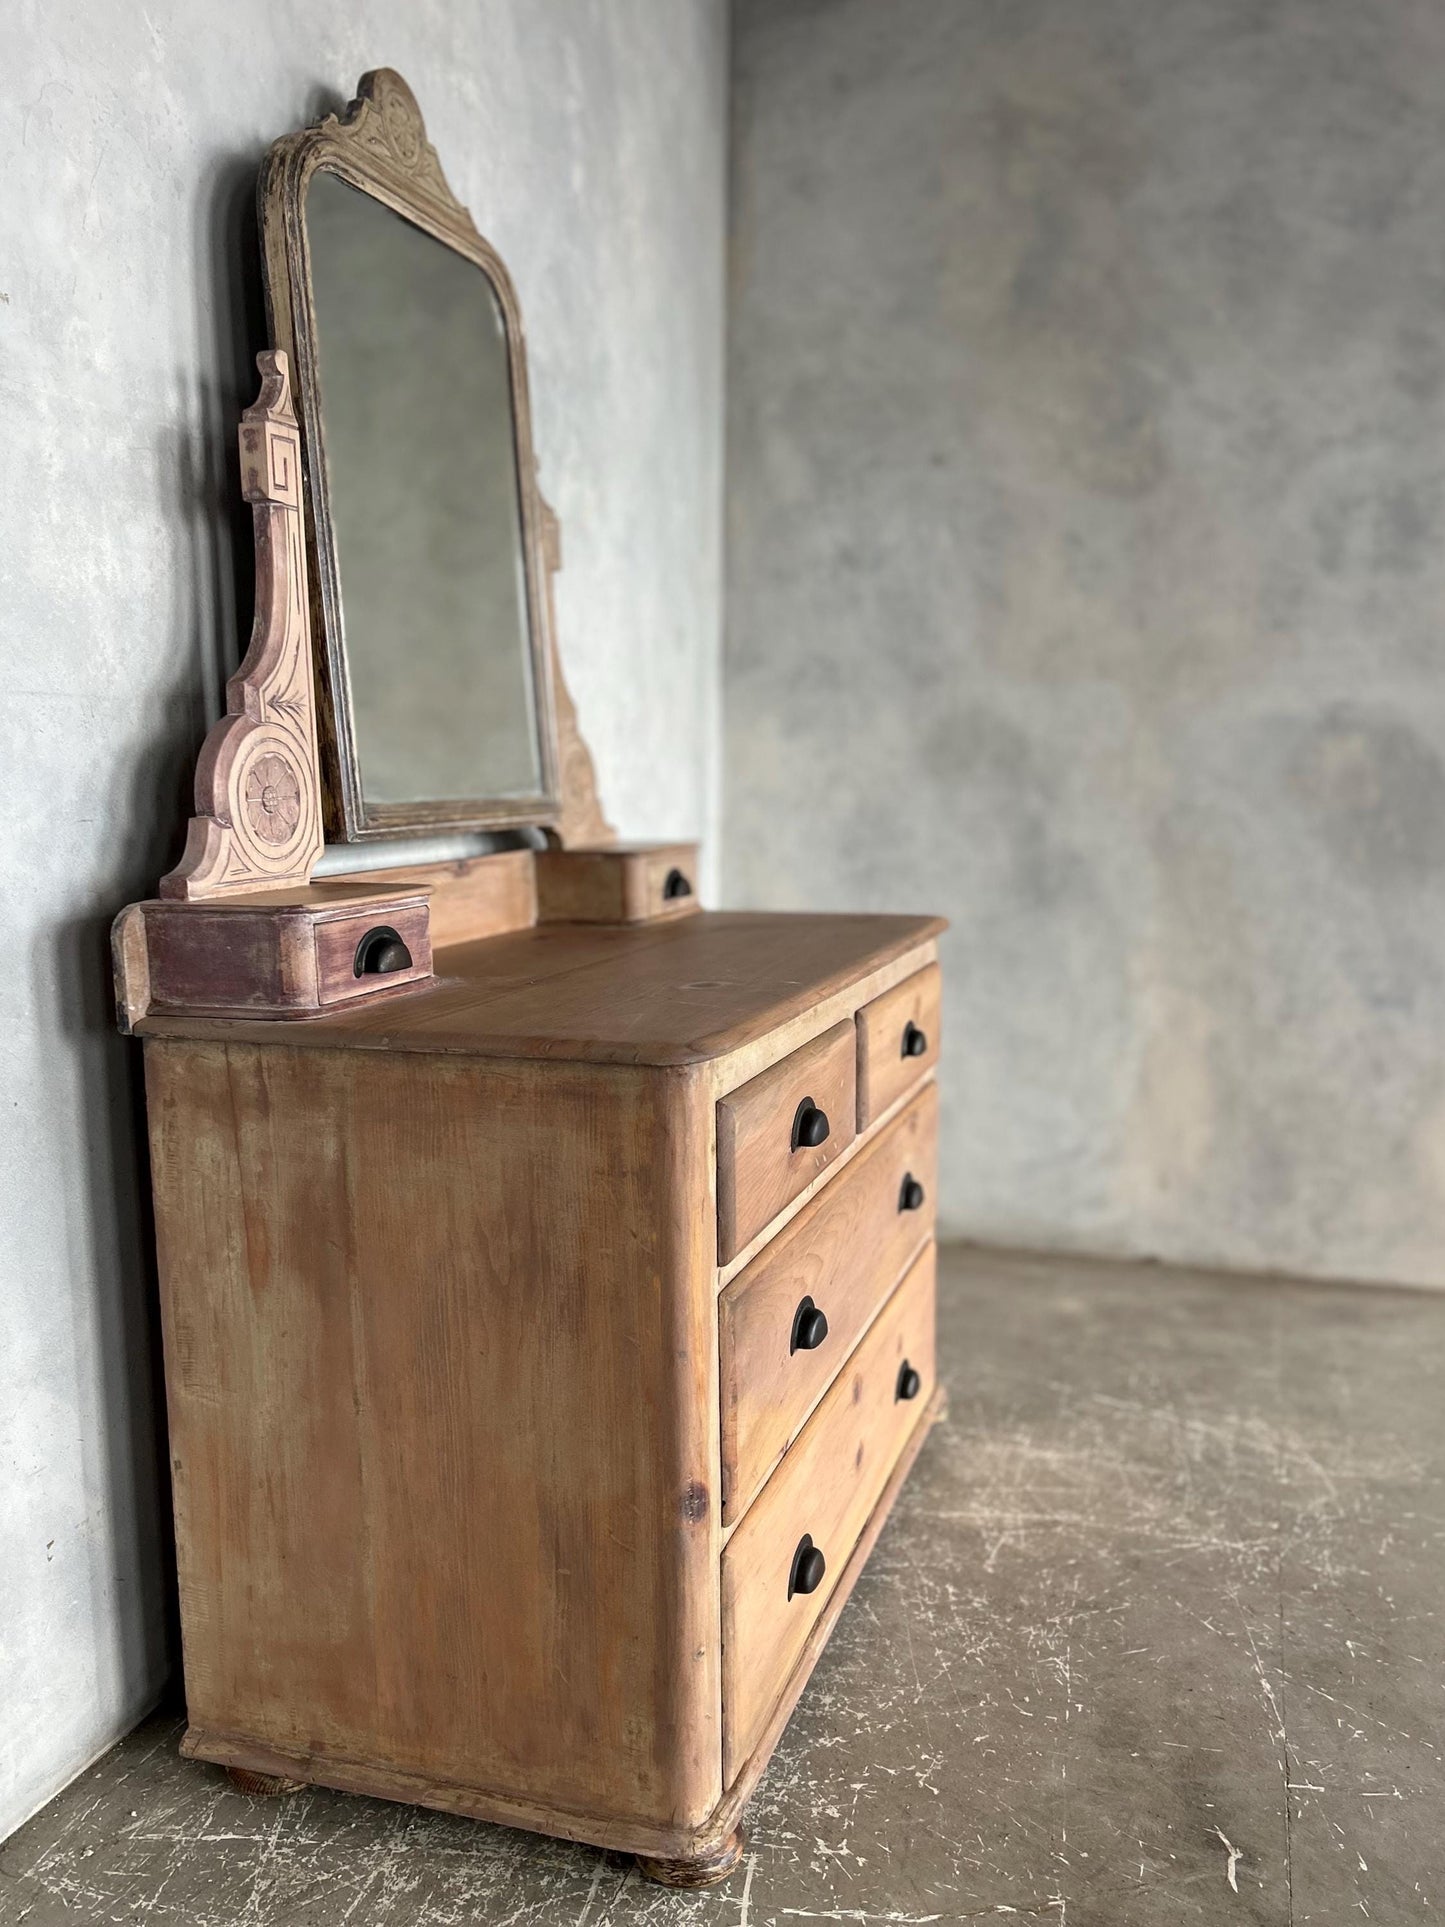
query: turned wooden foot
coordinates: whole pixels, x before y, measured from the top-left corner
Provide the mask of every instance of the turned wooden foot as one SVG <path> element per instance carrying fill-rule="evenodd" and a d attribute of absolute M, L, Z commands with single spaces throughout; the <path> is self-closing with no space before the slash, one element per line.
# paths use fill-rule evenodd
<path fill-rule="evenodd" d="M 740 1825 L 715 1852 L 705 1857 L 680 1859 L 637 1857 L 638 1870 L 648 1879 L 671 1888 L 697 1890 L 715 1885 L 727 1879 L 740 1863 L 746 1838 Z"/>
<path fill-rule="evenodd" d="M 229 1765 L 225 1770 L 233 1786 L 239 1791 L 253 1796 L 274 1797 L 292 1794 L 303 1790 L 304 1783 L 280 1776 Z"/>

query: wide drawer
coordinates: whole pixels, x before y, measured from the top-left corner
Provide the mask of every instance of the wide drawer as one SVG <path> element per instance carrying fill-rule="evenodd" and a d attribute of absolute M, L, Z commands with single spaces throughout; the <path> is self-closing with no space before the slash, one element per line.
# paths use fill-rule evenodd
<path fill-rule="evenodd" d="M 921 1243 L 933 1234 L 938 1094 L 930 1085 L 730 1283 L 719 1301 L 722 1508 L 725 1525 L 739 1516 L 801 1428 Z"/>
<path fill-rule="evenodd" d="M 940 1035 L 941 1005 L 941 970 L 935 963 L 918 972 L 866 1006 L 857 1015 L 857 1086 L 859 1131 L 866 1128 L 937 1064 Z"/>
<path fill-rule="evenodd" d="M 894 1463 L 930 1399 L 934 1385 L 934 1247 L 929 1245 L 910 1269 L 876 1322 L 724 1549 L 722 1571 L 724 1781 L 730 1784 L 752 1751 L 887 1482 Z"/>
<path fill-rule="evenodd" d="M 856 1044 L 853 1022 L 845 1020 L 717 1102 L 717 1177 L 719 1261 L 725 1265 L 742 1250 L 851 1143 L 855 1135 Z"/>

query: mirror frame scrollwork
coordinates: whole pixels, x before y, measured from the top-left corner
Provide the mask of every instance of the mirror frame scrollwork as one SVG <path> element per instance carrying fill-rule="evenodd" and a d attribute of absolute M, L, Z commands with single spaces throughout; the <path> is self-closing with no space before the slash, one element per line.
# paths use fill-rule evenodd
<path fill-rule="evenodd" d="M 394 70 L 380 69 L 365 74 L 347 111 L 273 143 L 262 168 L 258 192 L 264 278 L 272 342 L 291 358 L 306 483 L 323 793 L 327 832 L 334 841 L 353 842 L 432 831 L 538 826 L 568 842 L 572 713 L 556 660 L 550 571 L 560 563 L 555 520 L 537 488 L 524 338 L 517 295 L 505 266 L 450 189 L 410 88 Z M 350 696 L 337 546 L 331 512 L 318 374 L 316 325 L 305 218 L 306 191 L 314 174 L 330 171 L 476 264 L 492 282 L 505 322 L 511 385 L 533 688 L 535 693 L 542 782 L 538 796 L 381 803 L 364 799 Z M 568 741 L 558 748 L 559 709 Z"/>

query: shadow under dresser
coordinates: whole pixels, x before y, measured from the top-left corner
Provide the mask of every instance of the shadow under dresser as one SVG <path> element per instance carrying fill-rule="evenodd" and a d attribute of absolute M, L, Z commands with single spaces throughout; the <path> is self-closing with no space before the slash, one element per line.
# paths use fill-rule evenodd
<path fill-rule="evenodd" d="M 939 923 L 918 917 L 701 914 L 633 926 L 543 925 L 435 952 L 435 982 L 303 1021 L 144 1018 L 190 1729 L 184 1751 L 253 1772 L 417 1801 L 719 1872 L 736 1856 L 739 1817 L 938 1408 L 933 1343 L 933 1215 Z"/>

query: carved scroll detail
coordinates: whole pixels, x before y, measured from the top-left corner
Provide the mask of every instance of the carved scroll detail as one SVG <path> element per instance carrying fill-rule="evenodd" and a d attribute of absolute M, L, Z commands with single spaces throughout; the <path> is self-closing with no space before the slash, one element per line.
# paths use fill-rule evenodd
<path fill-rule="evenodd" d="M 412 193 L 435 203 L 449 214 L 471 221 L 447 183 L 436 150 L 427 138 L 419 106 L 407 82 L 391 68 L 368 71 L 359 82 L 357 95 L 340 118 L 331 115 L 320 125 L 346 134 L 382 168 L 399 170 Z"/>
<path fill-rule="evenodd" d="M 256 552 L 256 608 L 251 640 L 241 667 L 226 685 L 226 715 L 212 727 L 198 759 L 195 788 L 196 815 L 190 821 L 183 858 L 158 886 L 164 898 L 192 900 L 307 884 L 323 843 L 304 535 L 299 434 L 290 394 L 288 357 L 279 350 L 258 355 L 262 381 L 259 399 L 242 413 L 240 435 L 243 494 L 252 504 Z"/>
<path fill-rule="evenodd" d="M 576 710 L 563 673 L 557 642 L 554 577 L 562 566 L 560 521 L 539 493 L 553 699 L 558 741 L 561 813 L 552 835 L 565 848 L 590 848 L 615 844 L 617 831 L 606 820 L 598 797 L 594 764 L 578 722 Z"/>

